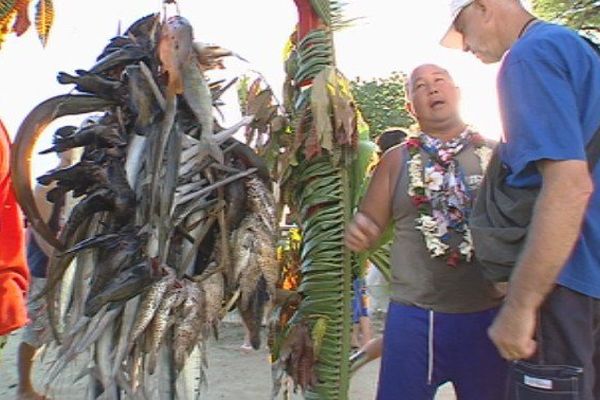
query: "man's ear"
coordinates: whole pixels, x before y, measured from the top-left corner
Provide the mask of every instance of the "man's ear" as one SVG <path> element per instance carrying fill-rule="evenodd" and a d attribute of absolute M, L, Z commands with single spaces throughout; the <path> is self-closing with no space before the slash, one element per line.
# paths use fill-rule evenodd
<path fill-rule="evenodd" d="M 405 107 L 405 108 L 411 115 L 415 116 L 414 109 L 411 102 L 406 102 Z"/>

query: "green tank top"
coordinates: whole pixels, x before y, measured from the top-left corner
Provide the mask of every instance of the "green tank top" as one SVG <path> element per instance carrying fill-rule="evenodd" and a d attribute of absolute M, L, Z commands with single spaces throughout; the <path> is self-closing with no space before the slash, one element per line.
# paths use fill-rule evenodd
<path fill-rule="evenodd" d="M 408 183 L 408 169 L 406 165 L 409 155 L 404 146 L 401 153 L 404 160 L 395 186 L 392 205 L 394 228 L 394 239 L 391 248 L 391 300 L 407 305 L 412 305 L 437 312 L 460 313 L 481 311 L 499 305 L 500 300 L 494 297 L 493 285 L 483 277 L 482 272 L 476 261 L 467 262 L 462 259 L 456 267 L 447 266 L 444 257 L 432 258 L 426 248 L 422 234 L 415 229 L 415 220 L 418 216 L 417 209 L 412 203 L 407 193 Z M 459 165 L 462 169 L 474 200 L 483 174 L 478 158 L 475 154 L 473 146 L 469 144 L 456 156 Z M 421 150 L 424 163 L 428 158 L 428 154 Z M 449 240 L 461 241 L 461 236 L 457 235 Z"/>

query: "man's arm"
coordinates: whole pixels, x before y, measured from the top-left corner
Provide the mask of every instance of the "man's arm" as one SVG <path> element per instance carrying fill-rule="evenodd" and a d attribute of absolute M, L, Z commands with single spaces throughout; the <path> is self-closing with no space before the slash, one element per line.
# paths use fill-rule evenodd
<path fill-rule="evenodd" d="M 401 155 L 402 148 L 398 147 L 385 153 L 373 174 L 368 186 L 367 191 L 354 218 L 347 228 L 345 234 L 345 241 L 347 246 L 354 251 L 363 251 L 373 246 L 384 231 L 390 220 L 392 214 L 391 210 L 394 186 L 403 161 Z"/>
<path fill-rule="evenodd" d="M 579 237 L 582 223 L 593 188 L 593 184 L 585 161 L 574 160 L 562 161 L 542 160 L 537 165 L 543 179 L 543 184 L 535 206 L 526 244 L 511 277 L 505 303 L 495 321 L 489 329 L 489 335 L 498 348 L 502 356 L 507 359 L 517 359 L 528 358 L 534 353 L 536 344 L 534 338 L 537 311 L 554 286 L 556 279 L 569 257 Z"/>

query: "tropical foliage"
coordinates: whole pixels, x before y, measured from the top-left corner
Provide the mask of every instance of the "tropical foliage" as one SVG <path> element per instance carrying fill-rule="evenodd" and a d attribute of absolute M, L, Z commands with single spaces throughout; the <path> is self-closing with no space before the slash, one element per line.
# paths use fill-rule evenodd
<path fill-rule="evenodd" d="M 594 32 L 597 36 L 600 36 L 600 3 L 596 0 L 533 0 L 533 4 L 535 13 L 546 20 L 552 20 L 569 26 L 575 29 Z"/>
<path fill-rule="evenodd" d="M 402 127 L 409 127 L 414 121 L 406 109 L 405 88 L 405 75 L 401 72 L 394 72 L 388 77 L 365 80 L 358 78 L 351 82 L 352 91 L 356 99 L 359 108 L 368 126 L 373 138 L 379 136 L 386 128 L 399 126 Z"/>
<path fill-rule="evenodd" d="M 344 246 L 343 237 L 344 228 L 356 204 L 374 146 L 368 142 L 368 130 L 356 108 L 350 82 L 336 69 L 333 44 L 333 31 L 347 24 L 341 13 L 342 5 L 337 1 L 315 0 L 296 0 L 300 18 L 297 30 L 291 35 L 286 51 L 285 67 L 287 78 L 284 87 L 284 110 L 290 117 L 289 129 L 280 131 L 270 138 L 270 148 L 277 151 L 276 173 L 283 192 L 282 199 L 289 207 L 302 239 L 294 257 L 282 257 L 283 269 L 300 278 L 297 288 L 287 284 L 284 289 L 296 289 L 295 295 L 288 295 L 274 311 L 275 320 L 271 324 L 271 346 L 275 394 L 279 391 L 284 373 L 293 379 L 294 387 L 301 388 L 306 399 L 347 399 L 349 382 L 349 363 L 351 320 L 350 313 L 352 279 L 359 270 L 359 260 Z M 357 153 L 364 153 L 364 157 L 357 157 Z M 298 264 L 298 269 L 288 267 Z"/>

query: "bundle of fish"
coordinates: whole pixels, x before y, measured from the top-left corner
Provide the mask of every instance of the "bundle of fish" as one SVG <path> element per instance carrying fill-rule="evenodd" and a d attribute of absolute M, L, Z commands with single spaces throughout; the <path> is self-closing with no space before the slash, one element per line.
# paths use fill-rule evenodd
<path fill-rule="evenodd" d="M 15 141 L 16 160 L 30 160 L 33 146 L 47 123 L 63 115 L 97 112 L 78 127 L 66 126 L 47 152 L 60 152 L 79 147 L 84 148 L 80 161 L 71 167 L 50 171 L 37 180 L 43 185 L 56 185 L 48 194 L 49 202 L 68 192 L 78 200 L 58 238 L 53 237 L 34 204 L 29 183 L 30 166 L 20 167 L 15 175 L 17 195 L 33 227 L 57 249 L 51 261 L 45 294 L 59 352 L 47 376 L 51 383 L 73 359 L 83 354 L 91 356 L 85 373 L 95 378 L 95 396 L 103 398 L 186 398 L 190 391 L 177 379 L 188 366 L 191 352 L 200 348 L 199 360 L 205 367 L 205 342 L 228 310 L 236 305 L 251 334 L 252 346 L 260 346 L 259 330 L 265 307 L 274 297 L 279 270 L 275 257 L 275 242 L 278 230 L 270 178 L 265 164 L 250 147 L 231 136 L 239 129 L 252 123 L 251 115 L 225 130 L 212 117 L 220 95 L 235 82 L 209 82 L 204 72 L 222 66 L 221 57 L 234 55 L 225 49 L 194 42 L 192 28 L 184 17 L 151 15 L 136 21 L 124 34 L 111 39 L 91 70 L 78 70 L 75 75 L 59 73 L 59 82 L 74 85 L 78 92 L 49 99 L 34 109 L 22 124 Z M 172 383 L 166 389 L 158 377 Z"/>

